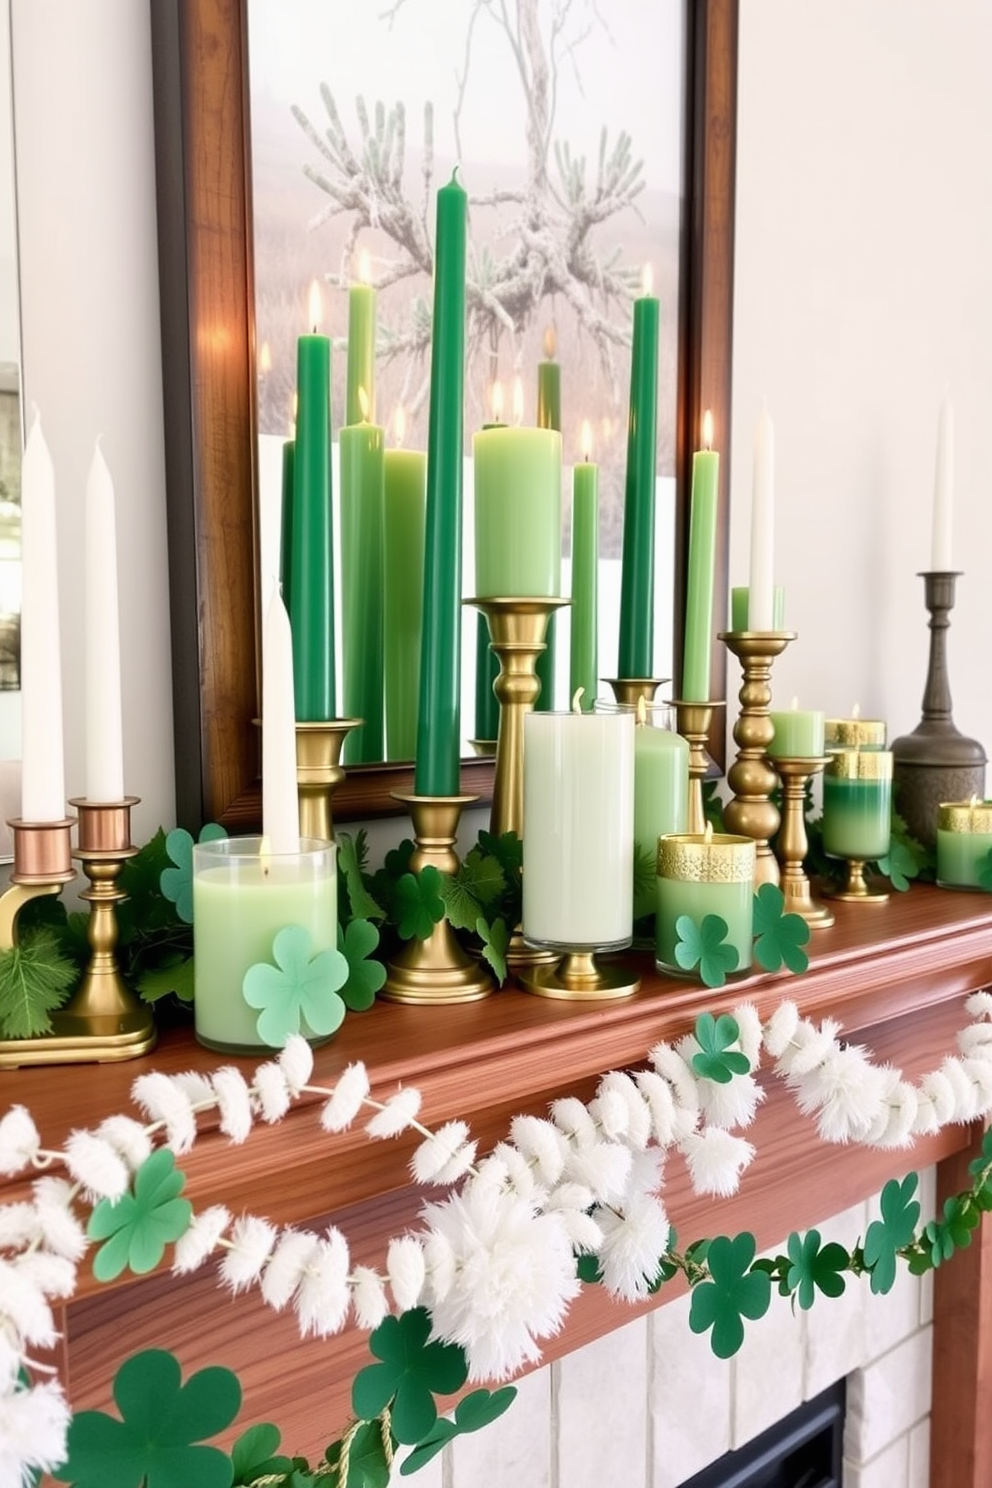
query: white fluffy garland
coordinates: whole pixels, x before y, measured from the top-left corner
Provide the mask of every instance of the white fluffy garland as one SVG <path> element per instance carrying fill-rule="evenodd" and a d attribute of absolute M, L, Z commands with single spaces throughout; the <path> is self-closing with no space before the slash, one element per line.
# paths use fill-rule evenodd
<path fill-rule="evenodd" d="M 210 1075 L 147 1073 L 134 1081 L 132 1096 L 148 1120 L 112 1115 L 92 1131 L 73 1131 L 60 1151 L 45 1150 L 28 1110 L 15 1104 L 0 1121 L 0 1176 L 38 1170 L 29 1200 L 0 1207 L 0 1488 L 19 1488 L 30 1470 L 50 1471 L 64 1460 L 70 1409 L 59 1384 L 31 1355 L 58 1339 L 51 1303 L 74 1295 L 77 1267 L 89 1243 L 79 1211 L 122 1196 L 153 1148 L 164 1143 L 180 1156 L 194 1146 L 198 1113 L 213 1109 L 232 1144 L 246 1140 L 256 1119 L 273 1124 L 305 1093 L 324 1096 L 319 1121 L 328 1134 L 345 1130 L 368 1108 L 367 1133 L 380 1140 L 414 1127 L 423 1137 L 409 1164 L 417 1183 L 460 1188 L 421 1209 L 419 1228 L 389 1241 L 383 1272 L 351 1263 L 346 1238 L 335 1226 L 320 1235 L 214 1206 L 198 1213 L 175 1245 L 173 1272 L 184 1275 L 220 1251 L 219 1283 L 236 1293 L 254 1286 L 276 1311 L 292 1304 L 302 1334 L 331 1335 L 353 1321 L 373 1329 L 390 1310 L 428 1307 L 436 1336 L 464 1347 L 472 1379 L 504 1378 L 541 1356 L 540 1340 L 558 1332 L 578 1287 L 575 1253 L 596 1253 L 607 1291 L 623 1301 L 641 1298 L 669 1239 L 669 1224 L 658 1193 L 669 1148 L 679 1150 L 697 1193 L 730 1196 L 755 1152 L 733 1129 L 749 1125 L 764 1094 L 753 1078 L 764 1052 L 825 1140 L 896 1149 L 951 1122 L 968 1123 L 992 1113 L 992 993 L 976 992 L 964 1004 L 972 1020 L 957 1036 L 958 1050 L 915 1084 L 839 1039 L 839 1025 L 830 1018 L 816 1026 L 786 1000 L 764 1023 L 749 1002 L 734 1010 L 740 1036 L 734 1048 L 747 1055 L 752 1071 L 723 1084 L 698 1076 L 691 1064 L 699 1046 L 693 1034 L 652 1048 L 645 1070 L 605 1073 L 590 1103 L 568 1096 L 553 1102 L 549 1119 L 518 1115 L 507 1139 L 479 1160 L 466 1123 L 452 1120 L 434 1132 L 416 1120 L 421 1096 L 411 1087 L 374 1101 L 364 1065 L 350 1064 L 331 1089 L 311 1086 L 312 1052 L 303 1038 L 293 1037 L 277 1059 L 257 1066 L 251 1084 L 232 1066 Z"/>

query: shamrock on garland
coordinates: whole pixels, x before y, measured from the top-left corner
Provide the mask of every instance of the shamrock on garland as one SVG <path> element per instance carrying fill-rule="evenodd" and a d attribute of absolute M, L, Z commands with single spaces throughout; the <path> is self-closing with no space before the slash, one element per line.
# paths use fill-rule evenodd
<path fill-rule="evenodd" d="M 698 1075 L 720 1084 L 729 1083 L 735 1075 L 749 1073 L 750 1061 L 743 1053 L 731 1047 L 739 1040 L 739 1027 L 736 1020 L 728 1013 L 715 1018 L 708 1012 L 700 1015 L 696 1021 L 694 1034 L 700 1049 L 692 1058 L 693 1069 Z"/>
<path fill-rule="evenodd" d="M 368 919 L 352 919 L 344 930 L 339 927 L 338 943 L 348 967 L 347 980 L 340 989 L 340 996 L 351 1011 L 363 1011 L 372 1006 L 376 994 L 385 983 L 386 969 L 381 962 L 368 959 L 377 948 L 380 940 L 378 929 Z"/>
<path fill-rule="evenodd" d="M 971 1245 L 972 1232 L 980 1222 L 980 1210 L 972 1203 L 970 1195 L 956 1195 L 945 1199 L 943 1218 L 929 1221 L 924 1228 L 925 1241 L 929 1248 L 930 1263 L 935 1268 L 952 1257 L 956 1250 L 966 1248 Z"/>
<path fill-rule="evenodd" d="M 426 939 L 430 936 L 436 924 L 444 917 L 445 907 L 441 892 L 441 873 L 432 865 L 428 864 L 417 874 L 407 872 L 397 881 L 395 893 L 395 906 L 399 935 L 403 940 Z"/>
<path fill-rule="evenodd" d="M 726 943 L 728 924 L 721 916 L 705 915 L 699 927 L 689 915 L 680 915 L 676 921 L 677 941 L 674 954 L 679 966 L 689 971 L 698 965 L 700 978 L 706 986 L 713 988 L 723 986 L 727 973 L 737 969 L 739 962 L 737 947 Z"/>
<path fill-rule="evenodd" d="M 280 1473 L 288 1474 L 293 1471 L 292 1459 L 276 1453 L 281 1441 L 281 1433 L 278 1427 L 271 1423 L 258 1423 L 248 1428 L 233 1444 L 231 1455 L 234 1488 L 253 1483 L 256 1479 Z"/>
<path fill-rule="evenodd" d="M 751 1232 L 742 1232 L 735 1237 L 719 1236 L 712 1239 L 705 1255 L 711 1279 L 696 1284 L 692 1289 L 689 1324 L 692 1331 L 699 1334 L 711 1329 L 711 1348 L 718 1358 L 728 1358 L 738 1351 L 744 1340 L 743 1318 L 757 1320 L 767 1312 L 771 1299 L 771 1280 L 766 1270 L 751 1269 L 757 1245 Z"/>
<path fill-rule="evenodd" d="M 988 892 L 992 892 L 992 848 L 979 858 L 977 864 L 977 882 L 979 887 Z"/>
<path fill-rule="evenodd" d="M 901 1181 L 893 1179 L 886 1183 L 880 1197 L 880 1218 L 870 1224 L 866 1233 L 863 1250 L 865 1263 L 870 1271 L 870 1286 L 873 1293 L 884 1294 L 890 1291 L 896 1279 L 896 1264 L 899 1250 L 911 1244 L 920 1215 L 920 1205 L 913 1197 L 918 1185 L 918 1175 L 912 1171 Z"/>
<path fill-rule="evenodd" d="M 94 1410 L 77 1413 L 69 1425 L 67 1461 L 52 1475 L 79 1488 L 191 1488 L 228 1488 L 232 1481 L 232 1459 L 218 1448 L 197 1444 L 230 1426 L 241 1405 L 241 1388 L 235 1373 L 220 1367 L 204 1368 L 181 1385 L 180 1364 L 172 1353 L 153 1349 L 136 1354 L 120 1366 L 112 1389 L 121 1419 Z"/>
<path fill-rule="evenodd" d="M 753 897 L 753 931 L 756 937 L 754 950 L 757 961 L 766 971 L 777 972 L 784 965 L 795 974 L 803 973 L 809 965 L 808 957 L 803 948 L 810 939 L 810 927 L 800 914 L 784 913 L 785 895 L 777 885 L 764 882 Z"/>
<path fill-rule="evenodd" d="M 901 892 L 908 890 L 909 880 L 918 876 L 920 865 L 915 854 L 907 844 L 894 838 L 890 842 L 889 852 L 878 860 L 878 867 L 881 873 L 888 877 L 894 889 Z"/>
<path fill-rule="evenodd" d="M 433 1427 L 401 1464 L 400 1473 L 405 1476 L 416 1472 L 442 1450 L 454 1437 L 479 1430 L 495 1421 L 509 1408 L 517 1393 L 515 1386 L 506 1386 L 491 1392 L 487 1389 L 477 1390 L 462 1398 L 456 1405 L 453 1418 L 438 1418 Z"/>
<path fill-rule="evenodd" d="M 178 917 L 188 924 L 193 924 L 193 839 L 190 833 L 182 828 L 175 828 L 166 836 L 166 851 L 175 866 L 161 870 L 160 887 L 164 897 L 174 903 Z M 206 823 L 200 832 L 198 842 L 202 843 L 224 838 L 228 835 L 223 827 L 215 823 Z"/>
<path fill-rule="evenodd" d="M 820 1232 L 814 1228 L 803 1236 L 796 1232 L 790 1234 L 787 1245 L 789 1264 L 786 1280 L 788 1291 L 795 1292 L 800 1307 L 805 1311 L 813 1306 L 817 1289 L 829 1297 L 837 1297 L 843 1294 L 845 1287 L 843 1272 L 849 1261 L 848 1253 L 842 1245 L 833 1241 L 821 1246 Z"/>
<path fill-rule="evenodd" d="M 357 1417 L 372 1420 L 391 1404 L 391 1427 L 397 1441 L 409 1444 L 419 1443 L 432 1429 L 437 1418 L 434 1394 L 450 1394 L 459 1390 L 467 1378 L 467 1362 L 463 1349 L 456 1345 L 430 1340 L 431 1320 L 429 1312 L 421 1307 L 388 1317 L 369 1336 L 369 1346 L 374 1356 L 382 1362 L 364 1367 L 354 1379 L 352 1391 L 352 1407 Z"/>
<path fill-rule="evenodd" d="M 975 1181 L 974 1196 L 979 1208 L 984 1211 L 992 1210 L 992 1126 L 984 1132 L 979 1156 L 969 1164 L 969 1173 Z"/>
<path fill-rule="evenodd" d="M 294 925 L 280 929 L 273 942 L 274 966 L 266 962 L 251 965 L 243 978 L 243 996 L 250 1007 L 261 1010 L 256 1025 L 260 1038 L 271 1047 L 284 1047 L 290 1035 L 302 1032 L 325 1037 L 336 1031 L 345 1016 L 345 1004 L 338 992 L 348 979 L 349 963 L 338 949 L 326 949 L 312 957 L 312 937 L 305 927 Z"/>
<path fill-rule="evenodd" d="M 114 1201 L 102 1199 L 93 1210 L 86 1227 L 90 1239 L 105 1241 L 94 1257 L 93 1270 L 98 1281 L 106 1282 L 115 1279 L 127 1266 L 135 1275 L 153 1271 L 161 1261 L 167 1244 L 176 1240 L 188 1229 L 192 1216 L 192 1204 L 178 1196 L 185 1184 L 185 1175 L 176 1168 L 172 1151 L 164 1146 L 150 1154 L 133 1175 L 131 1192 Z"/>

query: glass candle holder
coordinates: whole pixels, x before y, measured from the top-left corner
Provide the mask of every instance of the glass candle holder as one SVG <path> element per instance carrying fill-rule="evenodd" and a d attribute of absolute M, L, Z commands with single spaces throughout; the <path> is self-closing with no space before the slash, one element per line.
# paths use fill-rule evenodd
<path fill-rule="evenodd" d="M 634 718 L 634 838 L 636 849 L 654 856 L 659 836 L 686 832 L 688 828 L 690 747 L 687 740 L 674 730 L 674 710 L 669 703 L 656 703 L 633 706 L 597 699 L 595 711 L 605 713 L 631 713 Z M 653 886 L 633 904 L 634 918 L 652 913 L 655 909 Z"/>
<path fill-rule="evenodd" d="M 884 720 L 853 717 L 845 719 L 827 718 L 824 727 L 824 744 L 827 751 L 846 749 L 884 750 L 887 742 L 887 726 Z"/>
<path fill-rule="evenodd" d="M 887 854 L 890 845 L 893 759 L 891 751 L 876 749 L 844 749 L 833 752 L 825 768 L 823 780 L 823 850 L 830 856 L 863 862 L 875 860 Z"/>
<path fill-rule="evenodd" d="M 704 834 L 677 834 L 659 839 L 657 854 L 656 964 L 659 969 L 679 975 L 687 975 L 674 956 L 678 939 L 677 920 L 686 915 L 699 926 L 707 915 L 718 915 L 728 924 L 726 943 L 737 948 L 739 972 L 749 968 L 752 960 L 755 841 L 735 834 Z"/>
<path fill-rule="evenodd" d="M 941 803 L 938 809 L 936 841 L 937 861 L 937 883 L 946 887 L 974 888 L 983 887 L 979 880 L 979 872 L 982 861 L 992 850 L 992 801 L 978 801 Z"/>
<path fill-rule="evenodd" d="M 193 845 L 193 875 L 195 998 L 195 1036 L 206 1047 L 223 1052 L 252 1053 L 267 1046 L 257 1032 L 258 1011 L 247 1004 L 242 989 L 245 972 L 256 963 L 272 961 L 273 942 L 280 929 L 297 924 L 310 932 L 313 955 L 337 945 L 336 844 L 303 837 L 299 852 L 261 855 L 262 839 L 258 836 L 214 840 Z M 320 1042 L 303 1023 L 301 1031 L 314 1042 Z"/>

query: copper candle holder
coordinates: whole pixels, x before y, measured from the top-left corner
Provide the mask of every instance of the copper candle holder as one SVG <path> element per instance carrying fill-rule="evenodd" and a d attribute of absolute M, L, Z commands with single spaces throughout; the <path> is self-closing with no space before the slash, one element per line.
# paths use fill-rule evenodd
<path fill-rule="evenodd" d="M 785 912 L 798 914 L 813 928 L 826 928 L 834 923 L 834 915 L 826 905 L 813 897 L 810 882 L 803 866 L 809 847 L 805 824 L 805 798 L 807 781 L 824 769 L 828 757 L 780 757 L 775 757 L 774 765 L 782 783 L 784 807 L 781 827 L 777 839 L 777 847 L 781 862 L 781 884 Z"/>
<path fill-rule="evenodd" d="M 771 693 L 770 676 L 773 663 L 797 633 L 789 631 L 733 631 L 720 634 L 719 638 L 741 662 L 743 679 L 739 694 L 741 712 L 732 732 L 738 747 L 738 758 L 728 772 L 727 781 L 734 795 L 723 810 L 727 832 L 752 838 L 756 844 L 754 886 L 768 882 L 778 885 L 780 878 L 778 864 L 769 844 L 781 821 L 779 810 L 769 798 L 779 779 L 766 759 L 766 750 L 774 735 L 774 727 L 768 715 Z"/>
<path fill-rule="evenodd" d="M 481 1000 L 495 990 L 495 981 L 488 971 L 460 946 L 446 917 L 441 919 L 426 940 L 412 940 L 387 962 L 387 978 L 379 996 L 393 1002 L 424 1005 L 442 1005 Z M 408 807 L 414 826 L 415 849 L 409 864 L 414 873 L 430 864 L 443 873 L 454 874 L 460 865 L 455 846 L 461 809 L 478 799 L 474 796 L 443 797 L 408 795 L 396 792 L 393 797 Z"/>
<path fill-rule="evenodd" d="M 696 835 L 704 834 L 706 822 L 702 786 L 709 770 L 710 762 L 707 747 L 714 709 L 726 707 L 725 701 L 696 702 L 683 700 L 674 700 L 678 732 L 690 745 L 687 832 Z"/>
<path fill-rule="evenodd" d="M 352 718 L 313 722 L 296 722 L 296 749 L 300 836 L 323 841 L 334 841 L 331 797 L 346 773 L 340 763 L 343 746 L 348 733 L 361 724 L 362 720 Z"/>

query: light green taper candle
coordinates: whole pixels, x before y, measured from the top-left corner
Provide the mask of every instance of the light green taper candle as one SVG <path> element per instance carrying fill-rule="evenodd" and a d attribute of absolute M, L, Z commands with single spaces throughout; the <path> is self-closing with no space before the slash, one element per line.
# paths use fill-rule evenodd
<path fill-rule="evenodd" d="M 411 760 L 415 752 L 423 602 L 426 466 L 425 453 L 389 448 L 384 456 L 384 646 L 386 757 L 390 760 Z"/>
<path fill-rule="evenodd" d="M 560 365 L 556 359 L 556 336 L 553 327 L 549 326 L 544 335 L 544 359 L 538 365 L 538 390 L 536 423 L 538 428 L 561 431 L 561 392 Z M 548 619 L 544 651 L 537 657 L 536 672 L 542 688 L 534 708 L 540 711 L 549 711 L 555 708 L 554 682 L 556 669 L 556 617 L 553 613 Z"/>
<path fill-rule="evenodd" d="M 572 559 L 571 576 L 572 592 L 570 654 L 570 697 L 574 698 L 578 689 L 582 688 L 581 708 L 585 711 L 593 710 L 598 686 L 598 465 L 588 460 L 588 422 L 583 423 L 584 460 L 573 468 L 573 498 L 571 532 Z"/>
<path fill-rule="evenodd" d="M 349 288 L 349 316 L 347 350 L 346 411 L 345 423 L 349 425 L 358 423 L 365 419 L 374 424 L 376 403 L 375 377 L 376 293 L 369 282 L 370 276 L 368 251 L 362 250 L 359 263 L 359 282 Z"/>
<path fill-rule="evenodd" d="M 342 429 L 339 436 L 341 497 L 343 700 L 344 716 L 363 720 L 344 742 L 345 763 L 377 762 L 384 758 L 383 609 L 383 431 L 380 426 L 362 422 Z"/>

